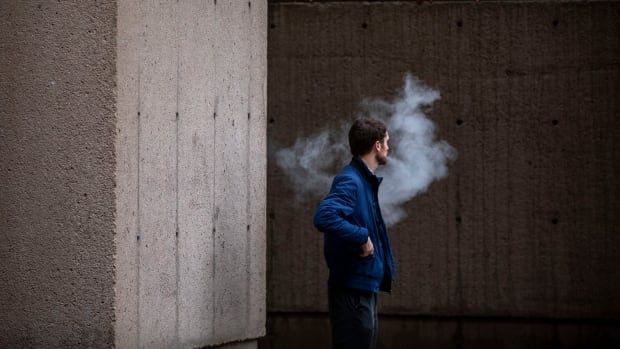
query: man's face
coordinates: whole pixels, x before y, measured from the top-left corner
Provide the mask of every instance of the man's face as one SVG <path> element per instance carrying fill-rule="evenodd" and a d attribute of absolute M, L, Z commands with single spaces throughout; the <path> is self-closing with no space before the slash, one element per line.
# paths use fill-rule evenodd
<path fill-rule="evenodd" d="M 386 134 L 382 142 L 377 140 L 378 146 L 377 152 L 375 156 L 377 161 L 379 165 L 384 165 L 387 163 L 387 159 L 389 148 L 388 141 L 389 143 L 389 135 L 386 131 Z"/>

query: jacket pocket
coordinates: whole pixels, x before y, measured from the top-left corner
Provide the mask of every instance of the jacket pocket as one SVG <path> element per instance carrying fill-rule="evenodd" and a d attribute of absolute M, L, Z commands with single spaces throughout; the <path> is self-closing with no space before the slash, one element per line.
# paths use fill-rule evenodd
<path fill-rule="evenodd" d="M 372 277 L 378 277 L 378 269 L 376 257 L 375 253 L 371 254 L 371 255 L 364 257 L 357 256 L 353 262 L 353 271 L 357 274 Z"/>

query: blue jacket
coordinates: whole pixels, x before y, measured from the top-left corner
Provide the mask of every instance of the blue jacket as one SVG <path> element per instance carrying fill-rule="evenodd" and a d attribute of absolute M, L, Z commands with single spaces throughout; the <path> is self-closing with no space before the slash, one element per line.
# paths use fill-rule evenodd
<path fill-rule="evenodd" d="M 382 217 L 378 201 L 378 189 L 382 179 L 373 174 L 359 157 L 353 157 L 349 165 L 345 166 L 334 179 L 329 193 L 320 203 L 316 210 L 314 217 L 314 225 L 324 234 L 324 255 L 330 272 L 328 284 L 366 290 L 373 292 L 384 291 L 390 293 L 392 280 L 395 274 L 395 266 L 385 224 Z M 374 246 L 374 253 L 367 257 L 360 257 L 363 251 L 361 246 L 367 241 L 369 236 Z"/>

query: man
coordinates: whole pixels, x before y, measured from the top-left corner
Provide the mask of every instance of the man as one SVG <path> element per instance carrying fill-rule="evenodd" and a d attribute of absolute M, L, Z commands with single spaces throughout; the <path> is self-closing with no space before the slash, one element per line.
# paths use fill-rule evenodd
<path fill-rule="evenodd" d="M 386 228 L 381 213 L 378 201 L 378 188 L 383 178 L 375 176 L 376 167 L 387 163 L 389 137 L 386 127 L 381 121 L 371 118 L 363 118 L 355 121 L 349 132 L 349 144 L 353 158 L 334 179 L 329 194 L 320 202 L 314 217 L 314 225 L 324 234 L 324 255 L 329 269 L 328 290 L 329 314 L 334 348 L 376 348 L 378 335 L 377 296 L 378 291 L 391 292 L 391 285 L 395 272 L 395 267 Z"/>

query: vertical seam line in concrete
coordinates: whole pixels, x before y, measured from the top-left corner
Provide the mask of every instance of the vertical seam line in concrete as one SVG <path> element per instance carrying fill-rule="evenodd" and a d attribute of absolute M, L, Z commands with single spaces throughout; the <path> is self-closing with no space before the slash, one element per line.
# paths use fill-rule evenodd
<path fill-rule="evenodd" d="M 175 268 L 176 290 L 175 313 L 175 340 L 177 348 L 180 346 L 179 335 L 179 298 L 180 291 L 179 289 L 180 281 L 179 268 L 180 270 L 179 245 L 179 172 L 179 125 L 180 121 L 179 106 L 179 68 L 180 64 L 179 53 L 179 19 L 178 0 L 175 6 L 176 53 L 177 55 L 176 80 L 176 96 L 175 119 L 175 146 L 176 158 L 175 163 L 176 171 L 175 176 L 176 180 L 175 199 Z"/>
<path fill-rule="evenodd" d="M 216 261 L 216 198 L 215 194 L 216 188 L 216 129 L 218 105 L 218 100 L 217 89 L 215 89 L 216 93 L 214 101 L 212 133 L 212 184 L 212 209 L 211 213 L 212 225 L 212 231 L 211 242 L 212 246 L 211 275 L 211 303 L 212 308 L 211 335 L 211 340 L 215 340 L 216 306 L 216 289 L 215 285 L 216 275 L 216 269 L 215 265 Z M 214 50 L 213 59 L 213 67 L 214 75 L 218 76 L 218 47 Z M 216 11 L 218 7 L 214 1 L 213 6 L 213 14 L 215 26 L 214 31 L 216 34 L 219 25 Z M 216 38 L 216 43 L 218 42 L 219 38 Z M 219 80 L 215 79 L 217 85 L 218 81 Z"/>
<path fill-rule="evenodd" d="M 215 338 L 216 302 L 215 304 L 216 296 L 215 277 L 216 269 L 215 265 L 216 261 L 216 249 L 215 245 L 216 239 L 216 205 L 215 203 L 216 199 L 215 195 L 216 185 L 216 156 L 215 152 L 216 146 L 216 124 L 217 102 L 214 107 L 213 118 L 212 136 L 213 148 L 214 151 L 212 155 L 212 174 L 213 178 L 212 183 L 212 218 L 212 233 L 211 242 L 212 246 L 211 277 L 211 302 L 212 310 L 211 333 L 211 339 Z"/>
<path fill-rule="evenodd" d="M 251 275 L 252 271 L 251 264 L 252 260 L 251 255 L 251 234 L 252 228 L 250 224 L 251 220 L 250 214 L 251 212 L 251 186 L 250 155 L 251 100 L 252 72 L 252 44 L 251 36 L 253 28 L 251 5 L 249 5 L 248 8 L 249 22 L 247 34 L 248 62 L 248 80 L 247 103 L 247 113 L 246 158 L 246 222 L 247 226 L 246 231 L 246 265 L 247 269 L 246 282 L 246 332 L 250 326 L 250 315 L 252 306 L 250 297 L 251 293 Z"/>
<path fill-rule="evenodd" d="M 141 94 L 141 68 L 142 64 L 141 49 L 141 45 L 138 45 L 138 76 L 137 81 L 138 86 L 137 97 L 138 97 L 137 104 L 138 108 L 137 119 L 137 224 L 136 263 L 136 343 L 136 348 L 140 347 L 141 326 L 140 311 L 140 247 L 141 225 L 141 189 L 140 180 L 141 176 L 140 172 L 141 164 L 141 111 L 142 107 Z M 141 6 L 139 6 L 139 13 L 143 12 Z M 137 42 L 141 43 L 141 39 Z"/>
<path fill-rule="evenodd" d="M 215 301 L 216 297 L 215 278 L 216 267 L 215 269 L 216 255 L 215 241 L 216 237 L 216 220 L 215 213 L 216 205 L 215 203 L 216 199 L 215 195 L 216 181 L 216 155 L 215 151 L 216 143 L 216 124 L 217 102 L 215 103 L 213 115 L 213 126 L 212 128 L 213 132 L 212 139 L 213 144 L 212 163 L 213 163 L 212 170 L 212 174 L 213 178 L 212 183 L 212 218 L 212 237 L 211 241 L 212 247 L 211 276 L 211 297 L 212 299 L 211 304 L 212 308 L 211 335 L 211 339 L 215 338 L 215 330 L 216 308 Z M 217 58 L 215 60 L 217 63 Z M 216 66 L 215 62 L 214 66 Z"/>
<path fill-rule="evenodd" d="M 461 312 L 464 308 L 463 289 L 461 257 L 461 248 L 460 248 L 462 228 L 461 227 L 460 222 L 457 222 L 456 227 L 456 245 L 457 253 L 456 257 L 457 261 L 457 281 L 456 279 L 457 286 L 456 288 L 457 290 L 459 309 Z M 462 175 L 462 171 L 459 171 L 459 175 L 456 178 L 456 205 L 459 216 L 461 215 L 461 202 L 460 193 L 461 189 L 460 182 L 460 176 Z M 460 85 L 461 77 L 459 72 L 457 72 L 456 80 L 457 82 L 457 95 L 460 96 Z M 457 47 L 460 48 L 461 40 L 457 38 Z M 460 56 L 456 54 L 457 66 L 458 66 Z M 461 18 L 462 18 L 462 14 L 459 14 Z M 460 321 L 459 324 L 460 327 Z"/>
<path fill-rule="evenodd" d="M 481 291 L 483 299 L 488 299 L 487 289 L 488 281 L 488 273 L 489 263 L 487 258 L 482 264 L 482 284 L 486 286 L 481 287 Z M 473 239 L 476 250 L 480 250 L 477 245 L 481 244 L 483 256 L 487 249 L 487 236 L 484 222 L 479 229 L 472 229 L 473 232 L 481 231 L 480 243 L 476 243 L 475 234 Z M 486 213 L 487 203 L 485 190 L 486 186 L 484 182 L 485 180 L 485 174 L 486 170 L 485 161 L 481 161 L 482 180 L 482 186 L 481 205 L 483 214 Z M 478 52 L 480 52 L 481 41 L 481 37 L 480 35 L 482 26 L 481 21 L 477 21 L 476 26 L 473 30 L 479 33 L 476 37 L 475 45 L 477 46 Z M 484 102 L 482 98 L 478 98 L 478 113 L 483 114 Z M 483 82 L 479 81 L 476 86 L 479 91 L 479 95 L 482 95 L 484 89 Z M 476 60 L 478 71 L 481 71 L 482 60 Z M 486 122 L 481 123 L 482 134 L 486 134 L 485 130 Z M 485 142 L 481 142 L 482 151 L 481 154 L 485 154 Z M 474 279 L 478 273 L 473 273 Z M 476 283 L 477 280 L 473 282 Z"/>
<path fill-rule="evenodd" d="M 512 221 L 511 217 L 512 205 L 512 187 L 511 182 L 509 179 L 507 182 L 508 197 L 507 204 L 507 222 L 508 244 L 507 244 L 509 251 L 507 261 L 508 259 L 508 279 L 512 285 L 511 256 L 512 258 L 510 247 L 512 244 L 511 237 L 512 239 Z M 512 116 L 511 99 L 510 100 L 512 90 L 510 85 L 513 79 L 508 79 L 508 91 L 509 97 L 507 106 L 508 116 L 509 120 Z M 508 160 L 506 164 L 507 168 L 507 173 L 510 173 L 510 159 L 512 159 L 511 154 L 510 141 L 508 136 L 506 140 L 508 144 L 507 148 L 507 155 L 506 159 Z M 508 35 L 508 47 L 511 48 L 513 44 L 512 35 Z M 507 24 L 509 28 L 513 27 L 513 17 L 509 17 L 505 20 L 512 22 Z M 512 67 L 512 54 L 511 50 L 508 50 L 509 54 L 509 60 L 508 65 Z M 510 134 L 509 122 L 507 124 L 506 134 Z M 515 293 L 512 293 L 513 299 L 516 301 Z"/>

